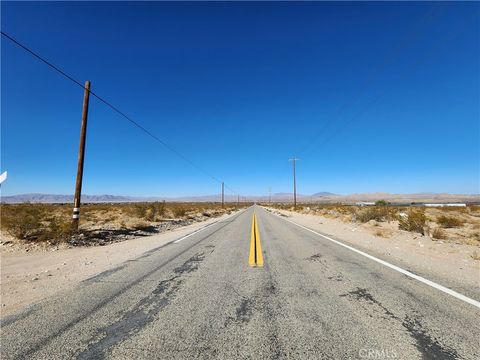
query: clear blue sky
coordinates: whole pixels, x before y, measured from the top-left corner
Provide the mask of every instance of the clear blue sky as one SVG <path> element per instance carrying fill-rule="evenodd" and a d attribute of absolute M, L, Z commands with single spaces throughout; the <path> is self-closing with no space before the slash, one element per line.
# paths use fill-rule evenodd
<path fill-rule="evenodd" d="M 92 88 L 179 151 L 242 194 L 266 194 L 270 186 L 273 192 L 291 192 L 292 182 L 290 156 L 298 155 L 298 192 L 306 194 L 322 191 L 342 193 L 387 191 L 396 193 L 427 192 L 479 193 L 480 3 L 286 3 L 79 3 L 57 2 L 44 3 L 2 2 L 1 28 L 81 81 L 92 80 Z M 33 192 L 70 194 L 74 189 L 83 91 L 2 37 L 1 115 L 2 119 L 1 170 L 8 170 L 9 178 L 2 188 L 3 195 Z M 219 193 L 220 186 L 164 148 L 93 98 L 90 107 L 83 193 L 170 196 Z"/>

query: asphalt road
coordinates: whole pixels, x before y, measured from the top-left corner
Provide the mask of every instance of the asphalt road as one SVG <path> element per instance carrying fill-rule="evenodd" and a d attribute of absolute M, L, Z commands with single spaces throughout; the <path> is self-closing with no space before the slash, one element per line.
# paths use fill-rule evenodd
<path fill-rule="evenodd" d="M 127 359 L 212 359 L 449 359 L 480 359 L 480 310 L 475 307 L 298 227 L 256 206 L 219 222 L 177 243 L 171 243 L 149 252 L 118 267 L 83 282 L 73 290 L 62 293 L 3 321 L 1 337 L 2 359 L 99 359 L 104 358 Z M 252 215 L 255 209 L 264 263 L 264 267 L 249 267 Z"/>

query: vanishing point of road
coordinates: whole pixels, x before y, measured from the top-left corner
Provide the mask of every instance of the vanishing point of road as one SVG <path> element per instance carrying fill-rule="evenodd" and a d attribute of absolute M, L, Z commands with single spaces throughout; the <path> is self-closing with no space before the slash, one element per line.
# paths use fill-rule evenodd
<path fill-rule="evenodd" d="M 257 206 L 252 206 L 195 233 L 150 251 L 117 267 L 84 281 L 73 289 L 63 292 L 2 321 L 2 359 L 192 359 L 480 359 L 480 308 L 468 303 L 294 224 Z"/>

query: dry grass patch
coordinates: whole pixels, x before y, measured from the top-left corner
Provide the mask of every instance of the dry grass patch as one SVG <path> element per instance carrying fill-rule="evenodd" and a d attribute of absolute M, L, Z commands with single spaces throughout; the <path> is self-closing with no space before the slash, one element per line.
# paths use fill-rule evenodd
<path fill-rule="evenodd" d="M 394 207 L 380 205 L 382 206 L 374 206 L 363 208 L 354 208 L 355 213 L 353 217 L 356 221 L 364 223 L 369 221 L 374 220 L 379 222 L 392 221 L 396 220 L 398 216 L 398 209 Z"/>
<path fill-rule="evenodd" d="M 411 208 L 405 216 L 400 216 L 399 221 L 399 228 L 402 230 L 421 233 L 423 236 L 425 233 L 426 222 L 427 218 L 423 209 L 415 209 Z"/>
<path fill-rule="evenodd" d="M 447 234 L 443 229 L 439 228 L 435 228 L 432 232 L 431 237 L 433 238 L 431 239 L 442 240 L 447 239 Z"/>
<path fill-rule="evenodd" d="M 475 242 L 479 242 L 480 244 L 480 232 L 475 232 L 471 234 L 472 240 Z"/>
<path fill-rule="evenodd" d="M 463 226 L 464 222 L 465 221 L 461 219 L 453 216 L 448 216 L 442 215 L 437 218 L 437 223 L 444 228 L 452 228 L 459 227 Z"/>
<path fill-rule="evenodd" d="M 369 207 L 367 208 L 360 209 L 355 213 L 354 218 L 357 222 L 365 223 L 372 220 L 378 221 L 382 221 L 384 220 L 384 216 L 380 208 L 374 207 Z"/>

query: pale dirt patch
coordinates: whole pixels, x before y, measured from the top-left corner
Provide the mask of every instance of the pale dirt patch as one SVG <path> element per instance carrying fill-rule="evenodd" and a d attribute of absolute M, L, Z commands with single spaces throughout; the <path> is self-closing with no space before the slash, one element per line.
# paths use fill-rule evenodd
<path fill-rule="evenodd" d="M 478 289 L 480 285 L 480 261 L 475 259 L 474 253 L 480 254 L 480 246 L 431 239 L 431 237 L 398 229 L 398 222 L 377 222 L 373 221 L 363 224 L 348 222 L 337 219 L 319 215 L 305 214 L 284 210 L 269 208 L 272 212 L 286 216 L 294 222 L 338 239 L 347 244 L 381 254 L 388 262 L 388 258 L 402 262 L 408 270 L 431 274 L 449 281 Z"/>
<path fill-rule="evenodd" d="M 200 223 L 196 223 L 156 235 L 143 237 L 101 246 L 67 248 L 63 247 L 46 249 L 45 247 L 29 247 L 29 252 L 24 252 L 25 249 L 14 247 L 19 251 L 14 251 L 9 247 L 1 246 L 0 283 L 0 295 L 1 301 L 0 316 L 3 317 L 50 296 L 62 290 L 73 288 L 76 284 L 97 274 L 110 269 L 128 260 L 136 258 L 147 251 L 172 241 L 214 222 L 219 221 L 230 216 L 226 214 L 220 217 L 212 218 Z"/>

